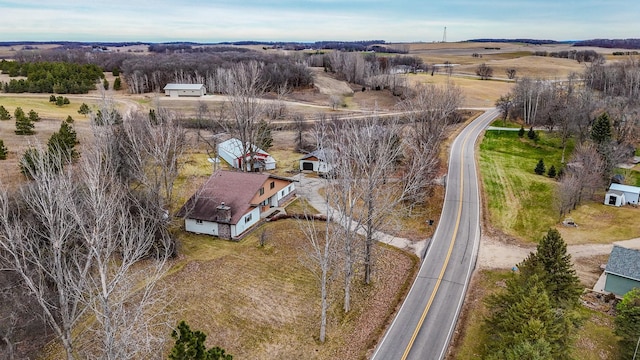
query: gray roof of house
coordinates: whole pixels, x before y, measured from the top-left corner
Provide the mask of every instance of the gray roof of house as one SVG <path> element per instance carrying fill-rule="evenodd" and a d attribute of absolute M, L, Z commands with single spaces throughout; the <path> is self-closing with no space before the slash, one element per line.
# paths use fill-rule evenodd
<path fill-rule="evenodd" d="M 607 191 L 607 194 L 612 194 L 620 196 L 624 195 L 624 192 L 616 190 L 611 190 Z"/>
<path fill-rule="evenodd" d="M 635 280 L 640 281 L 640 250 L 626 248 L 614 245 L 605 269 L 605 272 L 628 278 Z"/>
<path fill-rule="evenodd" d="M 169 83 L 162 89 L 167 90 L 198 90 L 200 89 L 205 85 L 201 84 L 185 84 L 173 83 Z"/>

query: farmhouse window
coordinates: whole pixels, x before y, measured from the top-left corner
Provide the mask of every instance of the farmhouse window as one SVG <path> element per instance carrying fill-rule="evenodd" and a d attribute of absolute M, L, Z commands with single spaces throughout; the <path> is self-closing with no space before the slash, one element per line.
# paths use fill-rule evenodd
<path fill-rule="evenodd" d="M 270 184 L 270 189 L 273 189 L 275 187 L 275 183 L 273 180 Z"/>
<path fill-rule="evenodd" d="M 246 216 L 245 219 L 245 223 L 246 223 L 250 222 L 252 218 L 252 214 L 250 214 Z"/>
<path fill-rule="evenodd" d="M 198 219 L 196 220 L 196 224 L 203 224 L 203 221 Z"/>
<path fill-rule="evenodd" d="M 264 195 L 264 187 L 261 187 L 259 191 L 259 195 L 261 196 Z"/>

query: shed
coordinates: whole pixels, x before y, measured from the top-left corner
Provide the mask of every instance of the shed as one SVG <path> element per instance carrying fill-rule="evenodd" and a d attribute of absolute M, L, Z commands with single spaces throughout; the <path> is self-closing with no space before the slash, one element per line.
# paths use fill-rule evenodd
<path fill-rule="evenodd" d="M 318 149 L 304 156 L 300 160 L 299 169 L 303 171 L 312 171 L 321 174 L 325 174 L 330 172 L 334 167 L 329 163 L 328 159 L 329 151 L 322 149 Z"/>
<path fill-rule="evenodd" d="M 605 269 L 605 275 L 606 277 L 604 289 L 605 291 L 613 293 L 618 296 L 624 296 L 627 292 L 636 287 L 640 287 L 640 250 L 626 248 L 616 245 L 614 245 Z"/>
<path fill-rule="evenodd" d="M 245 164 L 247 171 L 272 170 L 276 168 L 276 161 L 270 154 L 263 150 L 252 144 L 248 143 L 243 147 L 242 142 L 238 139 L 232 138 L 219 144 L 218 145 L 218 155 L 233 167 L 239 169 Z"/>
<path fill-rule="evenodd" d="M 620 184 L 612 183 L 609 188 L 608 193 L 613 190 L 614 191 L 618 191 L 624 194 L 624 204 L 637 204 L 640 200 L 640 187 L 633 186 Z"/>
<path fill-rule="evenodd" d="M 608 190 L 605 196 L 604 204 L 606 205 L 617 206 L 617 207 L 621 206 L 625 204 L 625 196 L 623 192 L 616 190 Z"/>
<path fill-rule="evenodd" d="M 204 84 L 189 84 L 169 83 L 164 87 L 165 95 L 172 97 L 189 96 L 196 97 L 200 97 L 206 95 L 206 89 Z"/>

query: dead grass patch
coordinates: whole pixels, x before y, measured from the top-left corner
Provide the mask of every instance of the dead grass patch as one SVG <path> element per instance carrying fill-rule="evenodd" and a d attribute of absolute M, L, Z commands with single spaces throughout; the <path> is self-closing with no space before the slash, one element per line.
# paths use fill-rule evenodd
<path fill-rule="evenodd" d="M 637 220 L 640 215 L 640 208 L 628 206 L 620 207 L 607 206 L 599 202 L 594 201 L 582 205 L 568 215 L 576 221 L 577 227 L 570 227 L 558 226 L 558 229 L 567 244 L 586 244 L 590 243 L 601 244 L 606 244 L 621 240 L 625 240 L 640 237 L 640 224 Z M 597 195 L 600 198 L 604 198 L 603 194 Z"/>
<path fill-rule="evenodd" d="M 429 84 L 444 85 L 448 83 L 452 83 L 460 88 L 464 96 L 462 107 L 494 107 L 497 99 L 501 96 L 511 91 L 515 84 L 503 81 L 483 80 L 437 74 L 433 76 L 423 73 L 424 74 L 410 75 L 407 76 L 408 81 L 413 84 Z"/>
<path fill-rule="evenodd" d="M 366 287 L 356 277 L 353 294 L 353 311 L 346 315 L 342 313 L 339 285 L 332 287 L 331 317 L 328 328 L 328 340 L 324 345 L 317 342 L 318 323 L 319 319 L 317 287 L 315 279 L 299 260 L 305 239 L 292 219 L 265 224 L 240 242 L 231 242 L 190 234 L 181 234 L 181 268 L 166 278 L 166 285 L 183 299 L 189 299 L 177 306 L 178 317 L 187 321 L 192 327 L 207 332 L 209 345 L 219 345 L 239 359 L 262 359 L 285 358 L 324 359 L 328 358 L 355 359 L 364 358 L 366 353 L 376 342 L 397 306 L 402 289 L 408 288 L 416 263 L 415 257 L 398 250 L 380 246 L 375 249 L 376 267 L 374 284 Z M 268 229 L 269 236 L 266 247 L 259 247 L 258 235 L 263 229 Z"/>

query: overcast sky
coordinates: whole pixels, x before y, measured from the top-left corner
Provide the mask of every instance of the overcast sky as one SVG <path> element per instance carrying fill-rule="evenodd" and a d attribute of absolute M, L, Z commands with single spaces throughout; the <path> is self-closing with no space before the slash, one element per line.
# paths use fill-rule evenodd
<path fill-rule="evenodd" d="M 45 41 L 58 40 L 81 41 L 132 41 L 155 42 L 178 41 L 213 42 L 245 40 L 278 41 L 361 40 L 384 40 L 388 42 L 442 41 L 445 26 L 447 42 L 481 38 L 522 38 L 564 40 L 580 40 L 598 38 L 640 38 L 640 1 L 636 0 L 427 0 L 416 1 L 396 0 L 280 0 L 268 1 L 246 0 L 45 0 L 0 0 L 0 41 Z"/>

